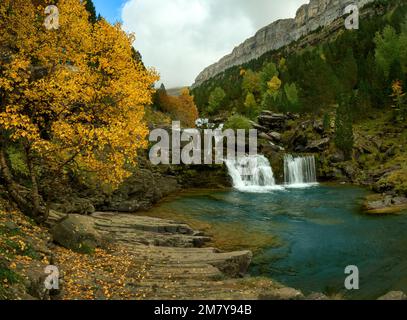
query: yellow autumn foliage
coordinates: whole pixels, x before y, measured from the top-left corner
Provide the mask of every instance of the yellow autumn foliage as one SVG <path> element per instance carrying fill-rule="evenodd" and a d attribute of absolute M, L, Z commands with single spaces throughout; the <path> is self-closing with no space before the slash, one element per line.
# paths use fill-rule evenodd
<path fill-rule="evenodd" d="M 125 169 L 125 164 L 134 164 L 138 149 L 147 147 L 146 138 L 148 130 L 143 120 L 145 105 L 150 104 L 153 91 L 153 83 L 159 79 L 155 71 L 146 69 L 132 57 L 132 45 L 135 39 L 133 35 L 126 34 L 119 24 L 113 26 L 103 19 L 92 25 L 88 20 L 88 15 L 83 2 L 76 0 L 58 0 L 60 27 L 56 30 L 47 30 L 43 24 L 45 17 L 44 11 L 47 4 L 53 4 L 47 0 L 38 5 L 26 0 L 2 0 L 0 4 L 0 91 L 1 98 L 0 113 L 0 129 L 5 137 L 1 144 L 19 142 L 35 156 L 55 168 L 72 164 L 84 171 L 96 173 L 101 182 L 116 186 L 129 174 Z"/>

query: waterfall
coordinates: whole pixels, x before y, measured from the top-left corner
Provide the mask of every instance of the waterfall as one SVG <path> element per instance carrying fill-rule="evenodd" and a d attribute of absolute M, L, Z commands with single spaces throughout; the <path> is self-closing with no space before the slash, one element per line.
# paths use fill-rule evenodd
<path fill-rule="evenodd" d="M 291 155 L 286 155 L 284 161 L 284 171 L 285 181 L 286 185 L 293 186 L 304 186 L 317 183 L 316 173 L 315 156 L 295 157 Z"/>
<path fill-rule="evenodd" d="M 234 187 L 240 191 L 257 192 L 267 191 L 271 189 L 275 189 L 280 188 L 275 183 L 274 175 L 269 161 L 263 155 L 258 155 L 254 156 L 247 156 L 232 160 L 227 160 L 225 161 L 229 174 L 232 178 Z"/>

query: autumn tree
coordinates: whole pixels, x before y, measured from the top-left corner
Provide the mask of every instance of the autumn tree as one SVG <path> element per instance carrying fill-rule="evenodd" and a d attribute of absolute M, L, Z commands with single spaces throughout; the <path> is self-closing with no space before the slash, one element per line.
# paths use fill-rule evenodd
<path fill-rule="evenodd" d="M 194 98 L 190 93 L 189 89 L 188 88 L 184 88 L 181 92 L 181 94 L 178 98 L 178 99 L 180 103 L 179 116 L 179 120 L 186 126 L 191 128 L 195 127 L 196 120 L 199 118 L 199 114 L 196 104 L 195 106 Z"/>
<path fill-rule="evenodd" d="M 279 72 L 276 65 L 272 62 L 265 64 L 262 70 L 259 75 L 260 81 L 261 91 L 263 95 L 266 94 L 269 89 L 269 83 L 274 77 L 278 77 L 279 76 Z M 285 66 L 285 62 L 284 60 L 284 64 Z"/>
<path fill-rule="evenodd" d="M 242 85 L 243 90 L 246 94 L 250 93 L 256 96 L 256 95 L 260 94 L 261 90 L 260 74 L 256 73 L 251 70 L 248 70 L 244 72 L 244 73 Z"/>
<path fill-rule="evenodd" d="M 406 119 L 407 115 L 407 103 L 406 94 L 403 90 L 403 83 L 399 80 L 397 80 L 392 83 L 392 92 L 391 96 L 393 100 L 394 104 L 393 105 L 393 109 L 395 110 L 397 119 L 403 121 Z"/>
<path fill-rule="evenodd" d="M 157 103 L 161 110 L 171 115 L 174 120 L 181 121 L 182 124 L 187 127 L 195 127 L 195 122 L 199 117 L 199 113 L 194 101 L 194 97 L 190 93 L 189 89 L 185 88 L 181 90 L 181 94 L 178 96 L 172 96 L 168 95 L 164 85 L 161 85 L 161 88 L 157 92 L 158 95 L 156 104 Z"/>
<path fill-rule="evenodd" d="M 103 19 L 92 25 L 84 2 L 73 0 L 59 0 L 60 24 L 58 30 L 48 30 L 43 26 L 45 6 L 49 1 L 39 5 L 23 0 L 3 0 L 0 4 L 0 94 L 1 98 L 0 113 L 0 158 L 1 174 L 10 195 L 25 213 L 39 220 L 45 218 L 47 211 L 41 199 L 41 186 L 48 185 L 70 172 L 78 175 L 85 174 L 101 183 L 115 187 L 130 174 L 126 169 L 125 165 L 134 165 L 138 149 L 147 147 L 146 140 L 148 129 L 143 122 L 144 106 L 151 103 L 152 85 L 158 79 L 155 73 L 142 67 L 132 56 L 133 35 L 126 34 L 119 25 L 112 26 Z M 28 198 L 17 183 L 10 169 L 7 148 L 20 145 L 24 153 L 24 159 L 30 178 L 30 194 Z"/>

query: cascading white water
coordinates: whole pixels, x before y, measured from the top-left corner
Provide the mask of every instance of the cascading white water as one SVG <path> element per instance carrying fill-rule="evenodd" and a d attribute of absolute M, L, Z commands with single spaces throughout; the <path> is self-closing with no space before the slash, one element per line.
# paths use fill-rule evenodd
<path fill-rule="evenodd" d="M 286 185 L 295 186 L 302 186 L 317 183 L 315 157 L 313 156 L 298 157 L 294 157 L 291 155 L 286 155 L 284 161 L 284 171 L 285 181 Z"/>
<path fill-rule="evenodd" d="M 239 190 L 243 191 L 260 192 L 278 188 L 275 183 L 274 175 L 269 161 L 263 155 L 258 155 L 254 156 L 247 156 L 232 160 L 227 160 L 225 161 L 229 174 L 232 178 L 234 187 Z"/>

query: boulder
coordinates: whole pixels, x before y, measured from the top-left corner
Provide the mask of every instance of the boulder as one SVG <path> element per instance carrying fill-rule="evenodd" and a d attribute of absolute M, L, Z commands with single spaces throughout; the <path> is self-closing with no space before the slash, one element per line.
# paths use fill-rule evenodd
<path fill-rule="evenodd" d="M 55 224 L 51 231 L 54 241 L 59 244 L 68 249 L 70 249 L 76 252 L 85 253 L 90 253 L 96 248 L 102 246 L 102 238 L 95 228 L 94 221 L 91 217 L 72 214 L 74 215 L 69 215 L 61 221 Z"/>
<path fill-rule="evenodd" d="M 270 136 L 266 133 L 263 132 L 259 134 L 258 137 L 262 139 L 268 140 L 269 141 L 273 141 L 272 137 Z"/>
<path fill-rule="evenodd" d="M 318 133 L 321 134 L 323 134 L 325 131 L 324 126 L 322 121 L 314 121 L 313 124 L 313 130 Z"/>
<path fill-rule="evenodd" d="M 308 144 L 305 148 L 305 152 L 322 152 L 328 148 L 329 147 L 330 139 L 331 138 L 322 138 L 324 139 L 316 140 L 312 141 L 308 143 Z"/>
<path fill-rule="evenodd" d="M 102 211 L 113 211 L 131 213 L 141 210 L 147 210 L 151 208 L 153 204 L 157 202 L 164 197 L 176 191 L 180 188 L 176 177 L 165 175 L 166 174 L 155 173 L 147 169 L 140 169 L 126 180 L 114 194 L 109 197 L 103 204 L 97 207 Z"/>
<path fill-rule="evenodd" d="M 304 131 L 297 130 L 291 138 L 289 142 L 289 144 L 295 152 L 304 152 L 306 147 L 308 143 L 308 139 L 304 133 L 302 132 Z"/>
<path fill-rule="evenodd" d="M 276 130 L 281 131 L 285 129 L 287 117 L 283 114 L 279 114 L 273 113 L 269 111 L 263 111 L 261 115 L 259 116 L 258 121 L 261 126 L 266 127 L 272 130 Z"/>
<path fill-rule="evenodd" d="M 266 132 L 269 130 L 266 127 L 262 126 L 259 124 L 253 121 L 250 121 L 250 123 L 254 129 L 255 129 L 262 132 Z"/>
<path fill-rule="evenodd" d="M 268 136 L 269 136 L 276 142 L 281 142 L 282 138 L 282 135 L 280 133 L 276 132 L 272 132 L 274 131 L 270 132 L 269 131 Z"/>
<path fill-rule="evenodd" d="M 94 206 L 91 200 L 87 199 L 79 198 L 73 198 L 71 199 L 67 199 L 61 203 L 55 203 L 50 206 L 53 210 L 63 213 L 88 214 L 92 214 L 96 211 Z"/>

